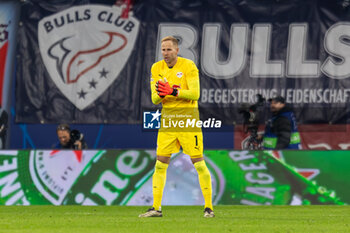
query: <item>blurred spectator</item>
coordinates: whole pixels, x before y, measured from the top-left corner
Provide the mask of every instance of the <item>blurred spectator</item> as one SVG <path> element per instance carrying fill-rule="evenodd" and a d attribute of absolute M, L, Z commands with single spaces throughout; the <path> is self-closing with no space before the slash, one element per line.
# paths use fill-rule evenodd
<path fill-rule="evenodd" d="M 263 145 L 265 149 L 301 149 L 300 136 L 297 128 L 297 124 L 295 116 L 292 110 L 289 106 L 286 106 L 285 99 L 281 96 L 277 96 L 277 97 L 270 99 L 270 109 L 272 116 L 268 121 L 265 128 L 265 132 L 263 140 Z"/>
<path fill-rule="evenodd" d="M 77 130 L 71 130 L 69 125 L 67 124 L 59 124 L 56 131 L 57 132 L 57 136 L 59 141 L 54 145 L 53 146 L 54 149 L 70 149 L 79 150 L 86 149 L 88 148 L 87 144 L 84 139 L 83 134 L 81 133 Z"/>
<path fill-rule="evenodd" d="M 0 149 L 5 149 L 6 145 L 7 128 L 8 126 L 8 115 L 6 111 L 0 107 Z"/>

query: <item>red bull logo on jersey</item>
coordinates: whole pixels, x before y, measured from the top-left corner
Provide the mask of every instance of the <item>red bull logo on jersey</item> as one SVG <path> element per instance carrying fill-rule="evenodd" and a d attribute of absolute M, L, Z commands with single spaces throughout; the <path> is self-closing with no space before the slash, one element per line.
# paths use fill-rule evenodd
<path fill-rule="evenodd" d="M 100 5 L 87 5 L 73 7 L 44 18 L 39 22 L 38 31 L 38 37 L 41 56 L 45 65 L 46 69 L 52 80 L 66 98 L 70 100 L 78 109 L 83 110 L 95 101 L 119 76 L 129 58 L 137 37 L 139 28 L 139 22 L 135 17 L 130 17 L 126 19 L 121 17 L 122 12 L 122 8 L 115 6 L 111 7 Z"/>

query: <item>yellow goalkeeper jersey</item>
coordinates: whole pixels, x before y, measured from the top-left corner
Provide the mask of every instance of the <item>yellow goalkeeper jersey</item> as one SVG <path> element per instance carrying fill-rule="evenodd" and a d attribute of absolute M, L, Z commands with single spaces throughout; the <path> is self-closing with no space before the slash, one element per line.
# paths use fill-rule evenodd
<path fill-rule="evenodd" d="M 168 67 L 164 60 L 154 63 L 151 69 L 151 80 L 152 102 L 155 104 L 159 104 L 161 101 L 164 108 L 182 107 L 189 108 L 198 107 L 197 101 L 199 98 L 199 94 L 200 90 L 199 85 L 199 77 L 198 70 L 194 62 L 186 58 L 178 57 L 175 65 L 171 68 Z M 156 91 L 155 85 L 158 80 L 168 81 L 170 86 L 178 88 L 179 92 L 178 97 L 171 96 L 167 96 L 164 98 L 159 97 Z"/>
<path fill-rule="evenodd" d="M 163 108 L 162 111 L 162 118 L 169 116 L 175 116 L 177 120 L 190 118 L 193 119 L 199 119 L 198 106 L 198 101 L 200 93 L 199 76 L 198 70 L 194 62 L 186 58 L 178 57 L 175 65 L 171 68 L 168 67 L 164 60 L 154 63 L 151 69 L 151 80 L 152 102 L 156 104 L 162 103 Z M 171 87 L 176 87 L 178 90 L 178 95 L 177 97 L 169 95 L 163 98 L 158 96 L 155 86 L 158 80 L 167 81 Z"/>

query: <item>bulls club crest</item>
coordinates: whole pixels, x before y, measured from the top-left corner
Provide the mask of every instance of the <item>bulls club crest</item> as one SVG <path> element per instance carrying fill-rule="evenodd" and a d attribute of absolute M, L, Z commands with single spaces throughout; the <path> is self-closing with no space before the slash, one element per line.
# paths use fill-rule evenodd
<path fill-rule="evenodd" d="M 128 60 L 135 43 L 139 28 L 139 22 L 135 17 L 121 18 L 122 9 L 115 6 L 111 7 L 99 5 L 85 5 L 73 7 L 42 19 L 39 23 L 38 30 L 38 35 L 40 51 L 45 66 L 51 78 L 60 90 L 78 109 L 82 110 L 93 102 L 118 78 L 120 73 Z"/>

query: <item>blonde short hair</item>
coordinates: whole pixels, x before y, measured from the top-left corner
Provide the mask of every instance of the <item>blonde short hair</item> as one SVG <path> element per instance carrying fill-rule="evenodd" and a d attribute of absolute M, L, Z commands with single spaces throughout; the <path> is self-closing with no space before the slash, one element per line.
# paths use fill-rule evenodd
<path fill-rule="evenodd" d="M 175 37 L 171 36 L 168 36 L 164 37 L 161 41 L 161 42 L 168 41 L 172 41 L 176 48 L 177 46 L 178 48 L 178 41 Z"/>
<path fill-rule="evenodd" d="M 56 132 L 61 131 L 66 131 L 70 132 L 71 130 L 69 125 L 64 123 L 59 125 L 58 124 L 56 131 Z"/>

